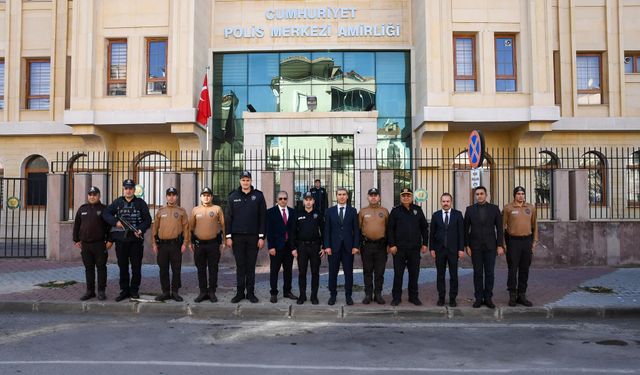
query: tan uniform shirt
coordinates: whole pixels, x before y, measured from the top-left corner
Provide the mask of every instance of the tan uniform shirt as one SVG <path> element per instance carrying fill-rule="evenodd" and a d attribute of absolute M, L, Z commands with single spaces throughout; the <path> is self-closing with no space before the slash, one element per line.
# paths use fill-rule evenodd
<path fill-rule="evenodd" d="M 157 237 L 161 240 L 170 240 L 178 238 L 182 234 L 184 244 L 188 244 L 190 240 L 190 235 L 186 210 L 178 206 L 171 206 L 167 205 L 162 207 L 156 212 L 152 228 L 152 239 L 155 243 Z"/>
<path fill-rule="evenodd" d="M 191 215 L 189 218 L 189 228 L 199 240 L 208 241 L 216 238 L 221 231 L 223 239 L 225 236 L 224 214 L 220 206 L 214 205 L 208 205 L 206 206 L 202 204 L 193 208 Z"/>
<path fill-rule="evenodd" d="M 359 223 L 362 234 L 365 238 L 374 241 L 380 240 L 386 237 L 386 232 L 389 215 L 389 213 L 387 209 L 378 205 L 374 206 L 370 205 L 359 212 Z"/>
<path fill-rule="evenodd" d="M 538 230 L 536 208 L 534 205 L 526 202 L 521 206 L 516 202 L 512 202 L 505 205 L 503 212 L 503 224 L 506 231 L 509 235 L 516 236 L 528 236 L 533 234 L 534 241 L 538 241 Z"/>

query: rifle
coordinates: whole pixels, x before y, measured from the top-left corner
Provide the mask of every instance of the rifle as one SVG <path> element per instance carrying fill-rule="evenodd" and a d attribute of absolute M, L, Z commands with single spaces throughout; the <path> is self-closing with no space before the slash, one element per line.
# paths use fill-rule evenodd
<path fill-rule="evenodd" d="M 124 228 L 125 228 L 125 232 L 124 236 L 126 239 L 128 231 L 129 232 L 133 232 L 136 237 L 141 238 L 142 232 L 138 229 L 134 227 L 130 222 L 119 215 L 115 215 L 116 219 L 121 222 Z"/>

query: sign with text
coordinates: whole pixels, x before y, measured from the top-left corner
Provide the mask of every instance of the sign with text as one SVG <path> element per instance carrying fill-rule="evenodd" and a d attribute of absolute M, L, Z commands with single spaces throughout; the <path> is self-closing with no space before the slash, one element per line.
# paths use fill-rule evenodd
<path fill-rule="evenodd" d="M 481 170 L 476 168 L 472 169 L 470 174 L 471 188 L 474 189 L 481 185 Z"/>

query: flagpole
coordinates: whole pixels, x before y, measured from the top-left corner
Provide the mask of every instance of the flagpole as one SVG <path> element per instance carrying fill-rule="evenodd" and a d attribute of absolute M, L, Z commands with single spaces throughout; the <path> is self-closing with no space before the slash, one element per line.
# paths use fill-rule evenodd
<path fill-rule="evenodd" d="M 212 124 L 213 123 L 209 122 L 209 119 L 207 119 L 206 134 L 206 148 L 207 154 L 209 151 L 209 145 L 210 141 L 209 134 L 209 129 Z M 208 84 L 208 72 L 210 68 L 210 66 L 206 66 L 205 70 L 205 74 L 207 77 L 207 86 Z M 208 86 L 207 89 L 208 91 Z"/>

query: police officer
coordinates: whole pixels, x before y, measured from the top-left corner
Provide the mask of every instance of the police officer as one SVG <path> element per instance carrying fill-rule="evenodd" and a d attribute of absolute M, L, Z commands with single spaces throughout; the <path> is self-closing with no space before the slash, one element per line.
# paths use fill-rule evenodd
<path fill-rule="evenodd" d="M 221 242 L 224 237 L 225 224 L 224 217 L 221 207 L 212 203 L 213 194 L 209 187 L 204 187 L 200 193 L 201 205 L 193 208 L 189 221 L 189 225 L 191 234 L 191 251 L 194 252 L 194 259 L 198 274 L 198 280 L 200 293 L 193 301 L 199 303 L 208 298 L 211 302 L 218 302 L 216 295 L 219 262 L 223 248 Z M 210 276 L 207 279 L 207 268 Z"/>
<path fill-rule="evenodd" d="M 390 214 L 387 235 L 389 246 L 389 251 L 394 257 L 394 280 L 391 306 L 397 306 L 401 303 L 402 285 L 405 267 L 409 274 L 408 288 L 409 302 L 418 306 L 422 304 L 418 296 L 418 283 L 420 260 L 420 253 L 427 253 L 428 235 L 428 224 L 421 207 L 413 204 L 413 191 L 409 188 L 403 188 L 400 194 L 401 204 L 393 208 Z"/>
<path fill-rule="evenodd" d="M 314 198 L 314 208 L 319 211 L 323 216 L 328 207 L 328 199 L 327 192 L 325 188 L 321 186 L 321 180 L 317 178 L 314 182 L 314 186 L 309 190 Z"/>
<path fill-rule="evenodd" d="M 86 293 L 79 299 L 83 301 L 96 297 L 95 289 L 96 269 L 98 276 L 98 300 L 106 300 L 105 292 L 107 279 L 107 269 L 106 265 L 108 256 L 107 250 L 113 246 L 108 237 L 109 231 L 109 226 L 102 218 L 102 212 L 106 207 L 100 200 L 100 191 L 97 187 L 93 186 L 88 190 L 88 203 L 83 204 L 78 210 L 75 216 L 73 232 L 73 240 L 76 248 L 81 249 L 81 255 L 83 263 L 85 267 L 86 285 Z"/>
<path fill-rule="evenodd" d="M 189 243 L 190 235 L 188 219 L 186 211 L 177 205 L 178 193 L 176 187 L 169 187 L 166 191 L 166 205 L 160 208 L 156 213 L 152 228 L 152 250 L 157 256 L 157 263 L 159 267 L 159 274 L 162 291 L 162 294 L 156 297 L 156 301 L 164 301 L 171 299 L 177 302 L 182 302 L 183 298 L 179 294 L 179 290 L 181 286 L 181 271 L 182 255 L 185 251 Z M 172 279 L 170 283 L 169 270 L 171 266 Z M 171 286 L 171 294 L 169 289 Z"/>
<path fill-rule="evenodd" d="M 307 268 L 310 264 L 311 276 L 311 289 L 310 300 L 312 304 L 318 305 L 319 274 L 321 259 L 324 255 L 322 247 L 322 239 L 324 224 L 324 217 L 318 210 L 314 209 L 315 201 L 312 192 L 306 192 L 303 199 L 304 209 L 298 212 L 297 217 L 296 233 L 295 237 L 296 241 L 296 250 L 292 252 L 294 257 L 297 257 L 298 267 L 298 281 L 300 294 L 296 304 L 303 304 L 306 300 Z"/>
<path fill-rule="evenodd" d="M 368 197 L 369 205 L 359 212 L 359 223 L 361 231 L 363 244 L 361 251 L 365 289 L 365 297 L 361 303 L 368 304 L 373 300 L 379 304 L 384 304 L 385 302 L 381 295 L 383 286 L 385 268 L 387 260 L 386 235 L 386 231 L 389 215 L 388 210 L 380 205 L 380 194 L 378 188 L 372 188 L 368 190 Z M 374 273 L 375 275 L 375 290 L 374 287 Z"/>
<path fill-rule="evenodd" d="M 225 212 L 225 229 L 227 246 L 232 248 L 236 263 L 237 285 L 237 294 L 232 298 L 231 303 L 237 303 L 246 297 L 250 302 L 255 303 L 260 302 L 255 295 L 255 269 L 258 250 L 264 247 L 264 242 L 266 226 L 266 204 L 263 193 L 251 185 L 252 179 L 250 171 L 243 171 L 240 176 L 240 186 L 229 194 L 227 206 Z"/>
<path fill-rule="evenodd" d="M 516 306 L 517 303 L 529 307 L 533 304 L 526 298 L 526 294 L 529 271 L 532 259 L 533 249 L 538 240 L 538 230 L 536 209 L 534 205 L 526 202 L 526 192 L 523 186 L 517 186 L 513 191 L 514 197 L 514 201 L 505 205 L 503 212 L 503 223 L 505 230 L 505 247 L 508 266 L 508 274 L 509 306 Z"/>
<path fill-rule="evenodd" d="M 116 244 L 116 254 L 120 271 L 120 294 L 114 299 L 118 302 L 130 297 L 139 299 L 139 289 L 141 281 L 141 270 L 144 246 L 144 232 L 151 227 L 151 218 L 147 204 L 144 200 L 135 196 L 135 184 L 133 180 L 127 178 L 123 183 L 123 195 L 112 202 L 102 213 L 103 218 L 111 227 L 111 236 Z M 131 279 L 129 272 L 129 264 L 131 264 Z"/>

